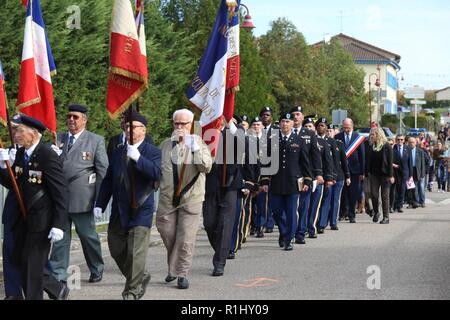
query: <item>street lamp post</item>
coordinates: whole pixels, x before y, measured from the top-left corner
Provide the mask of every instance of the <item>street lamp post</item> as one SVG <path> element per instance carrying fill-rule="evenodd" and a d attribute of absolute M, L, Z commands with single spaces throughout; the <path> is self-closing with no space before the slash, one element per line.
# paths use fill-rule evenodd
<path fill-rule="evenodd" d="M 244 7 L 246 11 L 245 12 L 244 16 L 244 20 L 241 26 L 241 28 L 248 30 L 254 29 L 255 27 L 253 23 L 251 15 L 250 15 L 248 7 L 245 4 L 241 3 L 240 2 L 240 7 Z"/>
<path fill-rule="evenodd" d="M 371 85 L 371 78 L 374 74 L 376 77 L 375 85 L 379 90 L 379 88 L 381 84 L 379 79 L 379 75 L 378 75 L 375 73 L 371 73 L 369 76 L 369 83 L 368 81 L 369 87 L 369 96 L 368 94 L 369 100 L 369 106 L 370 120 L 369 127 L 371 127 L 372 123 L 372 110 Z M 377 104 L 379 104 L 379 97 L 377 93 Z M 380 70 L 378 65 L 377 70 Z"/>

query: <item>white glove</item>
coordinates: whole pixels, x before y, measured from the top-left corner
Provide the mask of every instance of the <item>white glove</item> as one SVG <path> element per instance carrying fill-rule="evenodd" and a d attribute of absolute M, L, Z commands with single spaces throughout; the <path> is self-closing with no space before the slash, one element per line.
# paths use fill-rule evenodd
<path fill-rule="evenodd" d="M 10 157 L 7 149 L 0 148 L 0 168 L 5 169 L 6 169 L 6 162 L 4 161 L 10 161 Z"/>
<path fill-rule="evenodd" d="M 63 236 L 64 236 L 64 232 L 60 229 L 56 228 L 52 228 L 50 231 L 49 236 L 48 234 L 48 239 L 52 239 L 50 240 L 52 243 L 55 242 L 62 240 Z"/>
<path fill-rule="evenodd" d="M 93 213 L 96 219 L 100 219 L 102 216 L 102 210 L 103 212 L 102 208 L 98 207 L 96 207 L 93 209 Z"/>
<path fill-rule="evenodd" d="M 186 146 L 194 152 L 198 151 L 200 148 L 200 147 L 195 139 L 196 138 L 192 135 L 185 135 L 184 139 L 185 143 Z"/>
<path fill-rule="evenodd" d="M 51 147 L 54 152 L 59 156 L 61 155 L 62 151 L 61 149 L 56 146 L 57 145 L 52 144 Z"/>
<path fill-rule="evenodd" d="M 17 151 L 17 149 L 13 148 L 11 148 L 9 152 L 10 162 L 11 164 L 15 162 L 16 155 Z"/>
<path fill-rule="evenodd" d="M 250 190 L 245 188 L 243 189 L 241 189 L 241 190 L 244 195 L 248 195 L 250 192 Z"/>
<path fill-rule="evenodd" d="M 127 150 L 127 156 L 131 159 L 137 162 L 139 160 L 140 154 L 139 150 L 135 146 L 131 145 L 128 145 Z"/>

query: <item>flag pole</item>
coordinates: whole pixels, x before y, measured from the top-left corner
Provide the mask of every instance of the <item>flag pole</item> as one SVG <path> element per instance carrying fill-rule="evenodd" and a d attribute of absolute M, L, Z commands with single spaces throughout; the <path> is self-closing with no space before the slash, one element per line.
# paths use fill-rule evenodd
<path fill-rule="evenodd" d="M 5 162 L 8 172 L 10 176 L 14 191 L 15 191 L 17 199 L 19 204 L 20 210 L 21 213 L 23 218 L 26 218 L 27 213 L 25 205 L 23 199 L 22 194 L 18 186 L 15 176 L 13 172 L 10 164 L 8 160 L 5 161 Z M 12 133 L 12 130 L 9 115 L 8 108 L 8 104 L 6 90 L 4 90 L 4 95 L 6 111 L 7 125 L 12 145 L 14 147 L 15 145 Z M 4 148 L 3 142 L 1 138 L 0 139 L 0 148 Z"/>

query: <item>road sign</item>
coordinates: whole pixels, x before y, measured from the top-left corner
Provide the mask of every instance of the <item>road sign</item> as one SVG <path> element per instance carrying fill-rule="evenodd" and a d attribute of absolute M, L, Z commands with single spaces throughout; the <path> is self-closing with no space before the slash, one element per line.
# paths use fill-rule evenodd
<path fill-rule="evenodd" d="M 333 110 L 332 113 L 332 124 L 335 125 L 342 125 L 343 119 L 344 121 L 347 117 L 347 110 Z"/>
<path fill-rule="evenodd" d="M 416 105 L 425 105 L 427 102 L 423 100 L 411 100 L 411 104 Z"/>
<path fill-rule="evenodd" d="M 405 93 L 404 97 L 407 99 L 424 99 L 425 95 L 425 91 L 424 88 L 416 86 L 414 87 L 405 88 Z"/>

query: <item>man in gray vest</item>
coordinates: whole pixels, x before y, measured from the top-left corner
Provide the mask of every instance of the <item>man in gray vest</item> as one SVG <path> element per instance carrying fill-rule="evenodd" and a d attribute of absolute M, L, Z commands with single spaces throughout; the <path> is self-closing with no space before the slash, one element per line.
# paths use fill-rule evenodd
<path fill-rule="evenodd" d="M 108 159 L 105 146 L 104 138 L 86 130 L 87 118 L 87 107 L 80 105 L 70 105 L 67 120 L 69 132 L 58 134 L 58 146 L 51 146 L 58 153 L 63 164 L 63 173 L 68 182 L 69 194 L 69 215 L 70 227 L 74 223 L 76 231 L 80 239 L 83 251 L 90 273 L 89 282 L 99 282 L 102 278 L 104 264 L 101 253 L 101 244 L 95 226 L 95 218 L 92 212 L 97 194 L 108 167 Z M 55 277 L 61 281 L 66 281 L 68 276 L 67 271 L 69 263 L 71 236 L 71 227 L 66 229 L 63 240 L 54 244 L 51 256 L 49 261 L 49 265 Z"/>

